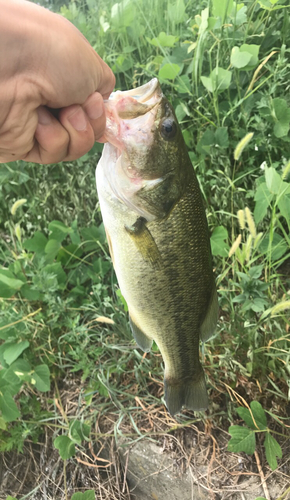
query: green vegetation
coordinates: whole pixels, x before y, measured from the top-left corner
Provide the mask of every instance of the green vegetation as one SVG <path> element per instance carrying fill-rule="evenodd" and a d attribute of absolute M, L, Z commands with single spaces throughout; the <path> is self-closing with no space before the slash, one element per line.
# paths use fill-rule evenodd
<path fill-rule="evenodd" d="M 284 434 L 289 426 L 290 350 L 289 314 L 290 304 L 290 96 L 290 30 L 288 2 L 281 0 L 250 0 L 240 4 L 229 0 L 198 1 L 144 0 L 101 1 L 82 1 L 50 3 L 79 28 L 116 74 L 118 89 L 130 89 L 158 76 L 164 92 L 174 106 L 205 198 L 220 299 L 221 316 L 216 336 L 204 346 L 203 358 L 212 405 L 208 413 L 199 418 L 227 428 L 231 422 L 229 451 L 254 453 L 256 433 L 264 433 L 266 457 L 271 468 L 276 469 L 282 450 L 270 432 Z M 55 426 L 54 444 L 65 461 L 89 440 L 97 415 L 115 411 L 114 431 L 118 435 L 122 421 L 130 422 L 135 440 L 142 435 L 138 422 L 142 419 L 136 397 L 145 405 L 160 406 L 163 372 L 157 348 L 146 357 L 136 348 L 128 325 L 124 300 L 118 289 L 109 256 L 96 193 L 94 171 L 103 145 L 96 144 L 91 152 L 73 163 L 42 166 L 18 162 L 0 165 L 0 394 L 0 452 L 15 449 L 21 452 L 26 439 L 37 442 L 45 426 Z M 79 402 L 73 418 L 67 417 L 58 395 L 69 377 L 78 377 L 80 383 Z M 94 493 L 74 494 L 73 499 L 94 499 Z M 186 423 L 193 414 L 185 413 L 177 418 L 178 424 Z M 268 428 L 266 413 L 271 417 Z M 241 426 L 240 417 L 248 427 Z"/>

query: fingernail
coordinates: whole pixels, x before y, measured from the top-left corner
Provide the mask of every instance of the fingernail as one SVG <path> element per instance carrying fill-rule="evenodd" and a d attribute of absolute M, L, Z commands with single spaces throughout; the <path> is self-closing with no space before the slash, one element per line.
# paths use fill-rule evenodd
<path fill-rule="evenodd" d="M 38 123 L 39 123 L 43 125 L 47 125 L 51 124 L 52 120 L 52 118 L 48 110 L 42 107 L 40 107 L 37 109 L 38 115 Z"/>
<path fill-rule="evenodd" d="M 103 115 L 104 111 L 104 106 L 102 100 L 100 100 L 96 102 L 93 101 L 92 104 L 91 104 L 84 108 L 89 118 L 90 119 L 95 120 L 99 118 Z"/>
<path fill-rule="evenodd" d="M 67 116 L 67 118 L 71 125 L 78 131 L 83 131 L 86 129 L 87 125 L 87 119 L 83 110 L 81 106 L 77 106 L 73 112 Z"/>

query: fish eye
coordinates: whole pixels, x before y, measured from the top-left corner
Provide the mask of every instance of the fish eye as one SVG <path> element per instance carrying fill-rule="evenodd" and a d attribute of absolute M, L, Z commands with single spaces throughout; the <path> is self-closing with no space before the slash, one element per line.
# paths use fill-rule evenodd
<path fill-rule="evenodd" d="M 173 119 L 169 118 L 166 118 L 161 124 L 161 133 L 162 137 L 166 140 L 170 140 L 174 138 L 177 132 L 177 127 L 176 123 Z"/>

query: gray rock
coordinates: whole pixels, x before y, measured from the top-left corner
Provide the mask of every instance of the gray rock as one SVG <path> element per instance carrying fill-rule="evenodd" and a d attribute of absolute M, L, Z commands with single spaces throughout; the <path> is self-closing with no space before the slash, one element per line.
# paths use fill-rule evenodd
<path fill-rule="evenodd" d="M 208 499 L 208 492 L 193 484 L 189 469 L 184 474 L 180 472 L 180 469 L 173 454 L 168 453 L 164 453 L 161 447 L 147 440 L 142 440 L 130 448 L 121 446 L 119 450 L 123 464 L 126 470 L 127 478 L 130 489 L 132 495 L 132 499 L 145 500 L 203 500 Z"/>

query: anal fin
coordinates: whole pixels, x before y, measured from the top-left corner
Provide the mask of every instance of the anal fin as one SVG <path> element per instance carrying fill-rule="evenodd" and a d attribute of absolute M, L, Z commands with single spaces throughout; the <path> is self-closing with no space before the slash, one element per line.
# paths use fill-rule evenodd
<path fill-rule="evenodd" d="M 153 341 L 146 336 L 143 332 L 136 324 L 132 318 L 130 314 L 129 317 L 129 321 L 133 336 L 136 342 L 140 349 L 141 349 L 145 352 L 149 352 L 151 348 Z"/>

